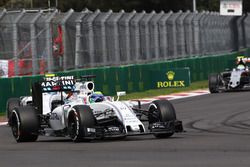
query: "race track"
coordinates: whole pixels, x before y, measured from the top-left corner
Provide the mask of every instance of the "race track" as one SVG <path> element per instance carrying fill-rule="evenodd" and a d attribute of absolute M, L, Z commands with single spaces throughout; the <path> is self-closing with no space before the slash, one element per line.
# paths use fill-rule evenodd
<path fill-rule="evenodd" d="M 224 167 L 249 167 L 250 163 L 250 92 L 231 92 L 233 93 L 212 94 L 176 100 L 172 101 L 176 110 L 178 118 L 183 121 L 186 133 L 175 134 L 174 136 L 168 139 L 156 139 L 152 136 L 139 136 L 129 137 L 123 140 L 106 140 L 102 141 L 98 140 L 87 143 L 74 143 L 67 139 L 63 138 L 40 137 L 38 141 L 34 143 L 25 143 L 17 144 L 14 140 L 11 134 L 10 128 L 6 126 L 0 126 L 0 166 L 3 167 L 45 167 L 50 166 L 57 167 L 111 167 L 115 166 L 124 167 L 132 166 L 143 167 L 156 167 L 160 166 L 169 167 L 181 166 L 190 167 L 209 167 L 213 166 Z"/>

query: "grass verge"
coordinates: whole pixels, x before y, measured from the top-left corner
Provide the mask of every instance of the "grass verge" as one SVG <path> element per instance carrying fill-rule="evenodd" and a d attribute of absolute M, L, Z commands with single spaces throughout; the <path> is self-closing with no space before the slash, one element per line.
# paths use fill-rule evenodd
<path fill-rule="evenodd" d="M 0 112 L 0 122 L 5 122 L 6 121 L 6 117 L 5 112 Z"/>
<path fill-rule="evenodd" d="M 153 97 L 162 95 L 166 95 L 174 93 L 190 91 L 199 89 L 203 89 L 208 88 L 208 84 L 207 80 L 203 81 L 200 81 L 192 83 L 191 84 L 189 87 L 179 88 L 169 88 L 155 89 L 149 90 L 142 92 L 140 92 L 130 93 L 125 96 L 121 97 L 121 100 L 137 99 Z"/>

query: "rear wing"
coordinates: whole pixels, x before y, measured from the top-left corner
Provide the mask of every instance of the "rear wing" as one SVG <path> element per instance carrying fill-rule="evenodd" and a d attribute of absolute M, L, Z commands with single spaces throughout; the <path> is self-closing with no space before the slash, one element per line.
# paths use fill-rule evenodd
<path fill-rule="evenodd" d="M 64 76 L 58 77 L 54 75 L 46 75 L 42 81 L 33 83 L 32 87 L 32 91 L 33 105 L 36 106 L 37 112 L 37 114 L 42 114 L 43 112 L 43 93 L 48 92 L 60 92 L 62 93 L 64 91 L 74 91 L 75 87 L 75 80 L 73 76 Z"/>
<path fill-rule="evenodd" d="M 250 57 L 240 56 L 238 56 L 237 59 L 237 63 L 241 62 L 239 61 L 241 60 L 245 63 L 250 63 Z"/>
<path fill-rule="evenodd" d="M 86 81 L 84 82 L 90 81 L 94 78 L 96 78 L 96 75 L 85 75 L 83 76 L 82 76 L 78 79 L 76 80 L 79 82 Z"/>
<path fill-rule="evenodd" d="M 45 76 L 43 81 L 40 83 L 41 87 L 41 91 L 44 92 L 50 92 L 73 91 L 75 88 L 75 80 L 74 76 Z"/>

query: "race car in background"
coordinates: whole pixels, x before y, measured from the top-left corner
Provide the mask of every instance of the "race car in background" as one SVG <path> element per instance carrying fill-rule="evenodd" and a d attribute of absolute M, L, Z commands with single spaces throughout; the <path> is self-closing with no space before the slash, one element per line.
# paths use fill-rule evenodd
<path fill-rule="evenodd" d="M 237 57 L 237 67 L 232 70 L 227 70 L 223 72 L 219 73 L 211 74 L 209 76 L 209 91 L 212 93 L 217 93 L 225 91 L 242 90 L 248 90 L 250 87 L 250 72 L 248 66 L 247 67 L 246 63 L 250 62 L 250 58 L 243 57 L 241 56 L 242 57 Z"/>
<path fill-rule="evenodd" d="M 32 87 L 32 97 L 23 97 L 18 100 L 9 99 L 7 109 L 9 117 L 9 122 L 14 137 L 17 142 L 31 142 L 36 141 L 39 135 L 48 136 L 70 137 L 74 142 L 78 142 L 86 140 L 99 139 L 110 137 L 117 137 L 122 138 L 131 135 L 153 134 L 156 138 L 166 138 L 171 136 L 176 132 L 183 132 L 182 122 L 176 119 L 176 114 L 173 106 L 168 100 L 157 100 L 147 104 L 147 109 L 143 108 L 140 101 L 119 101 L 119 97 L 126 94 L 123 92 L 117 92 L 118 99 L 108 96 L 104 96 L 101 92 L 96 93 L 94 90 L 95 84 L 90 80 L 94 76 L 84 76 L 80 81 L 71 76 L 66 76 L 60 77 L 50 76 L 45 77 L 43 81 L 34 83 Z"/>

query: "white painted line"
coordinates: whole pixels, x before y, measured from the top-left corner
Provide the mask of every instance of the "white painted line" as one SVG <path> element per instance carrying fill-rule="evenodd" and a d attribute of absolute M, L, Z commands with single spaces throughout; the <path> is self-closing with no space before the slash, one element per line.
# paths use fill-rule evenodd
<path fill-rule="evenodd" d="M 140 99 L 143 101 L 147 101 L 148 102 L 159 99 L 163 99 L 172 100 L 185 98 L 197 96 L 208 94 L 211 93 L 207 90 L 195 90 L 197 91 L 185 92 L 178 93 L 167 95 L 162 95 L 158 96 L 148 99 L 149 98 L 144 99 Z"/>
<path fill-rule="evenodd" d="M 0 126 L 3 126 L 8 124 L 8 122 L 0 122 Z"/>

